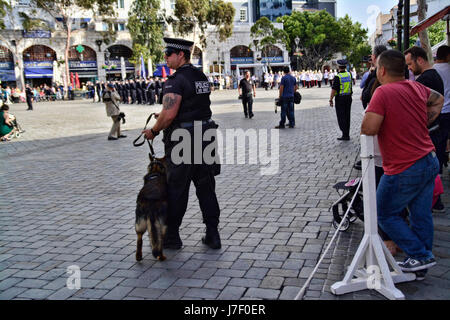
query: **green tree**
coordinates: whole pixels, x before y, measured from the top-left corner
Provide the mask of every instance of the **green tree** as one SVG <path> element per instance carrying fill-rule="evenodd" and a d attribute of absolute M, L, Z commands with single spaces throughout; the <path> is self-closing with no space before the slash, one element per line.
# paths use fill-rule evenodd
<path fill-rule="evenodd" d="M 348 15 L 344 17 L 339 19 L 338 22 L 340 24 L 342 33 L 350 35 L 350 37 L 344 37 L 342 53 L 347 56 L 347 60 L 358 69 L 363 57 L 371 54 L 372 49 L 367 40 L 367 36 L 368 30 L 363 28 L 359 22 L 354 23 Z"/>
<path fill-rule="evenodd" d="M 0 0 L 0 16 L 2 19 L 0 22 L 0 30 L 7 29 L 12 30 L 7 37 L 0 32 L 0 39 L 3 45 L 9 49 L 13 55 L 16 62 L 15 68 L 19 76 L 18 81 L 18 86 L 22 91 L 25 87 L 25 81 L 23 73 L 24 69 L 23 60 L 21 56 L 22 54 L 20 48 L 24 46 L 22 44 L 25 40 L 22 34 L 19 30 L 31 31 L 32 30 L 50 30 L 49 26 L 39 18 L 36 10 L 30 10 L 28 7 L 25 13 L 23 8 L 14 6 L 14 3 L 10 0 Z M 15 13 L 17 13 L 17 18 Z"/>
<path fill-rule="evenodd" d="M 442 41 L 445 40 L 446 34 L 446 22 L 442 20 L 434 24 L 427 29 L 428 36 L 430 43 L 431 47 L 435 46 L 436 45 Z M 419 38 L 419 34 L 417 34 L 411 37 L 410 38 L 410 47 L 415 45 L 417 41 Z M 416 22 L 411 22 L 411 26 L 413 26 L 417 24 Z"/>
<path fill-rule="evenodd" d="M 219 41 L 224 41 L 232 35 L 233 21 L 235 13 L 235 9 L 231 3 L 220 0 L 176 0 L 175 5 L 174 16 L 166 17 L 166 21 L 172 26 L 174 33 L 183 36 L 193 34 L 194 42 L 196 38 L 197 32 L 201 43 L 203 47 L 206 47 L 206 30 L 209 25 L 214 26 L 219 36 Z"/>
<path fill-rule="evenodd" d="M 160 0 L 134 0 L 129 13 L 129 17 L 127 27 L 130 33 L 133 43 L 133 52 L 132 63 L 139 64 L 141 54 L 146 62 L 149 57 L 152 61 L 159 62 L 163 60 L 163 43 L 164 21 L 159 12 L 160 8 Z M 151 70 L 148 71 L 150 74 Z"/>
<path fill-rule="evenodd" d="M 65 63 L 64 82 L 65 91 L 67 92 L 67 89 L 69 77 L 69 65 L 68 61 L 72 35 L 80 30 L 76 24 L 75 16 L 78 16 L 80 11 L 89 11 L 93 13 L 95 18 L 101 17 L 104 21 L 108 22 L 110 31 L 102 34 L 105 37 L 110 37 L 113 33 L 111 19 L 115 16 L 114 7 L 116 0 L 31 0 L 30 4 L 35 7 L 43 10 L 49 14 L 53 19 L 53 20 L 65 34 L 66 38 L 64 59 Z"/>
<path fill-rule="evenodd" d="M 324 62 L 331 59 L 333 55 L 339 52 L 345 51 L 347 47 L 351 44 L 351 34 L 342 32 L 341 24 L 332 16 L 324 10 L 316 12 L 310 12 L 306 11 L 302 12 L 295 11 L 288 15 L 278 18 L 277 21 L 284 23 L 284 30 L 288 33 L 290 46 L 303 53 L 299 63 L 303 69 L 319 69 Z M 299 40 L 299 48 L 296 48 L 295 41 L 297 37 Z"/>
<path fill-rule="evenodd" d="M 267 58 L 268 50 L 270 47 L 276 44 L 280 44 L 284 46 L 289 50 L 289 36 L 287 32 L 281 29 L 276 28 L 270 20 L 266 17 L 261 17 L 251 28 L 251 38 L 253 38 L 253 42 L 248 46 L 254 47 L 256 51 L 262 50 L 261 51 L 265 58 Z M 270 62 L 268 62 L 268 66 L 271 72 Z"/>

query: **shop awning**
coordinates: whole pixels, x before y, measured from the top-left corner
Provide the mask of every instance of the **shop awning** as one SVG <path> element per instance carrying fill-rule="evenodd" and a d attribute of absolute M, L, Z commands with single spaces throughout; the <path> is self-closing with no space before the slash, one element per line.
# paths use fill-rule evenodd
<path fill-rule="evenodd" d="M 411 29 L 410 35 L 412 36 L 428 28 L 437 22 L 442 19 L 448 20 L 450 17 L 450 5 L 449 5 L 443 9 L 432 16 L 426 19 L 421 21 Z"/>
<path fill-rule="evenodd" d="M 28 78 L 53 78 L 53 69 L 43 68 L 25 68 L 25 77 Z"/>
<path fill-rule="evenodd" d="M 16 81 L 15 72 L 14 70 L 10 70 L 0 69 L 0 80 L 6 82 L 12 81 Z"/>

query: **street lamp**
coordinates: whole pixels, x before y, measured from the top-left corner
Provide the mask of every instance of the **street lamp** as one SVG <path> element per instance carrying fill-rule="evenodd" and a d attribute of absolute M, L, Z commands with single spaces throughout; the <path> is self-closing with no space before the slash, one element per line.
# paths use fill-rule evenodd
<path fill-rule="evenodd" d="M 98 47 L 98 51 L 101 52 L 101 48 L 102 40 L 100 39 L 96 40 L 95 42 Z"/>
<path fill-rule="evenodd" d="M 219 76 L 219 90 L 223 89 L 222 88 L 221 81 L 222 83 L 221 69 L 220 52 L 220 48 L 217 48 L 218 58 L 217 62 L 218 60 Z"/>
<path fill-rule="evenodd" d="M 392 40 L 394 37 L 394 33 L 395 19 L 393 13 L 389 21 L 391 25 L 392 31 Z"/>
<path fill-rule="evenodd" d="M 298 53 L 299 53 L 299 46 L 300 40 L 298 36 L 294 39 L 296 45 L 296 49 L 295 50 L 297 54 L 296 56 L 297 64 L 297 71 L 299 71 L 299 63 L 300 57 Z"/>

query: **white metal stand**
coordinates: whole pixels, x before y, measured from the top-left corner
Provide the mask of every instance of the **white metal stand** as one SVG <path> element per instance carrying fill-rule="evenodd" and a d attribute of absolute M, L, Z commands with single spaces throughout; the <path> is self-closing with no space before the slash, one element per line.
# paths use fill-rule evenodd
<path fill-rule="evenodd" d="M 389 299 L 405 299 L 403 293 L 395 287 L 394 283 L 413 281 L 416 277 L 414 273 L 403 273 L 395 260 L 381 239 L 378 232 L 376 194 L 374 161 L 370 161 L 374 156 L 374 138 L 370 136 L 361 135 L 361 148 L 362 172 L 367 172 L 363 177 L 364 219 L 365 234 L 349 268 L 343 280 L 332 285 L 331 292 L 336 295 L 340 295 L 352 292 L 368 289 L 372 289 L 377 291 Z"/>

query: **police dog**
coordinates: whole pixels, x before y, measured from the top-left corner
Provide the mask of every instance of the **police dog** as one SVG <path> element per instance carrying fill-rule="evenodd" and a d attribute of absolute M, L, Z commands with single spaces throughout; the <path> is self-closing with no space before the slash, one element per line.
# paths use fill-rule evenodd
<path fill-rule="evenodd" d="M 142 261 L 142 235 L 148 230 L 152 251 L 152 255 L 160 261 L 164 261 L 166 258 L 163 254 L 163 240 L 165 236 L 167 228 L 167 214 L 168 202 L 167 200 L 166 161 L 165 157 L 160 159 L 150 155 L 150 163 L 148 167 L 148 172 L 144 177 L 144 186 L 140 191 L 137 198 L 135 228 L 137 235 L 137 242 L 136 261 Z"/>

